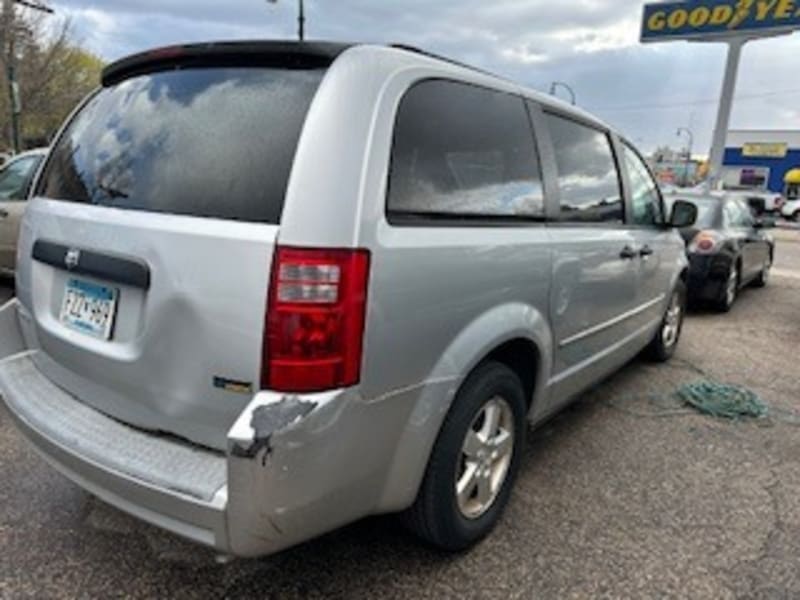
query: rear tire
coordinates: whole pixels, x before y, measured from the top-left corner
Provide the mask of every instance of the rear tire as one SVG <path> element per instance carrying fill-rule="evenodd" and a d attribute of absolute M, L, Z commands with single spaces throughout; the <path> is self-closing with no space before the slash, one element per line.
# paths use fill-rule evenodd
<path fill-rule="evenodd" d="M 740 282 L 741 281 L 740 270 L 737 262 L 732 262 L 728 276 L 726 280 L 720 297 L 715 304 L 718 311 L 723 312 L 729 312 L 734 304 L 738 295 Z"/>
<path fill-rule="evenodd" d="M 504 364 L 491 361 L 478 366 L 466 380 L 457 394 L 443 424 L 431 454 L 424 478 L 415 503 L 404 515 L 405 524 L 417 535 L 434 546 L 447 551 L 458 551 L 466 549 L 487 535 L 497 523 L 508 501 L 519 467 L 525 442 L 527 406 L 524 389 L 519 377 Z"/>
<path fill-rule="evenodd" d="M 765 262 L 759 275 L 753 282 L 753 286 L 756 287 L 761 288 L 766 286 L 768 282 L 773 260 L 771 253 L 766 262 Z"/>
<path fill-rule="evenodd" d="M 680 338 L 687 305 L 687 291 L 685 283 L 679 280 L 672 294 L 666 311 L 658 331 L 645 352 L 651 360 L 658 362 L 665 362 L 673 356 Z"/>

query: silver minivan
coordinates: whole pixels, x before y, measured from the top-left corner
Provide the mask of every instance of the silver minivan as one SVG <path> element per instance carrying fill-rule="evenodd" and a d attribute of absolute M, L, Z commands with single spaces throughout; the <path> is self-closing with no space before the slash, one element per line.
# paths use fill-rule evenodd
<path fill-rule="evenodd" d="M 401 512 L 417 534 L 442 549 L 462 550 L 489 532 L 508 501 L 525 442 L 526 419 L 536 425 L 646 348 L 658 361 L 670 358 L 681 332 L 687 264 L 682 240 L 672 227 L 691 224 L 694 207 L 680 202 L 666 218 L 659 190 L 642 158 L 626 140 L 592 116 L 516 84 L 411 48 L 314 43 L 246 42 L 171 47 L 126 58 L 105 69 L 101 88 L 75 112 L 58 136 L 39 176 L 21 228 L 15 300 L 0 308 L 0 391 L 19 430 L 57 470 L 99 498 L 133 515 L 224 553 L 248 556 L 272 553 L 371 514 Z"/>

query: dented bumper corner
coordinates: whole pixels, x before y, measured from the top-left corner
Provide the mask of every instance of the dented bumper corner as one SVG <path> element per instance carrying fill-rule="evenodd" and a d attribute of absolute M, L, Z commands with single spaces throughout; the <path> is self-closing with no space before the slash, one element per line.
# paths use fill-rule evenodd
<path fill-rule="evenodd" d="M 393 451 L 394 436 L 376 425 L 377 407 L 363 401 L 355 390 L 341 390 L 300 396 L 265 391 L 258 393 L 230 430 L 228 437 L 228 530 L 231 552 L 238 555 L 252 556 L 275 552 L 329 531 L 373 512 L 378 504 Z"/>
<path fill-rule="evenodd" d="M 37 366 L 37 352 L 26 348 L 23 309 L 13 301 L 0 308 L 0 394 L 20 432 L 60 472 L 101 499 L 148 522 L 228 554 L 251 556 L 271 554 L 373 513 L 395 508 L 385 501 L 386 483 L 403 428 L 413 407 L 413 393 L 393 394 L 367 402 L 355 388 L 298 396 L 265 391 L 257 393 L 227 433 L 227 451 L 215 451 L 125 425 L 93 409 L 51 382 Z"/>

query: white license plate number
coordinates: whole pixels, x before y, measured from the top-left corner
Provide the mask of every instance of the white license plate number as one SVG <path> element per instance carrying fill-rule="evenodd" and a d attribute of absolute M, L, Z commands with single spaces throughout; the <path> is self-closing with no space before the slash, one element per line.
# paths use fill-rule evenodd
<path fill-rule="evenodd" d="M 92 283 L 79 279 L 71 278 L 67 281 L 60 314 L 60 321 L 65 325 L 82 333 L 104 340 L 110 339 L 112 333 L 117 302 L 117 289 Z"/>

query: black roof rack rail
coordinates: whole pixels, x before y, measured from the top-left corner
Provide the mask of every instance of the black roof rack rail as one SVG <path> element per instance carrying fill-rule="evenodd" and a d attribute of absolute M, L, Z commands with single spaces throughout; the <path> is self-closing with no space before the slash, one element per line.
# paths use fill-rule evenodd
<path fill-rule="evenodd" d="M 476 67 L 453 59 L 424 50 L 414 46 L 396 43 L 394 44 L 390 44 L 390 47 L 422 55 L 433 59 L 438 60 L 457 66 L 489 76 L 508 81 L 507 79 L 487 70 Z"/>
<path fill-rule="evenodd" d="M 103 69 L 101 77 L 102 86 L 108 86 L 137 75 L 161 71 L 184 68 L 210 66 L 240 66 L 244 65 L 281 67 L 286 68 L 323 68 L 329 66 L 337 56 L 353 45 L 344 43 L 328 42 L 269 41 L 241 41 L 194 43 L 163 47 L 132 55 L 112 63 Z"/>

